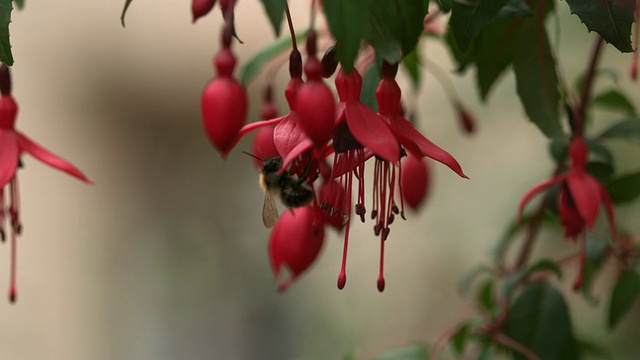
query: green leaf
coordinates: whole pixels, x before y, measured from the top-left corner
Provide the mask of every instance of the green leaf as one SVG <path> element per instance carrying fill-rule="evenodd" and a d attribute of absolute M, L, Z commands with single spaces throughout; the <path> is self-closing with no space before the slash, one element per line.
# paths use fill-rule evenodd
<path fill-rule="evenodd" d="M 374 112 L 378 112 L 378 108 L 376 96 L 375 94 L 378 86 L 382 78 L 380 71 L 380 67 L 374 64 L 367 70 L 363 76 L 362 85 L 362 90 L 360 96 L 360 101 L 364 104 L 371 108 Z"/>
<path fill-rule="evenodd" d="M 370 6 L 373 1 L 367 0 L 351 0 L 347 1 L 337 0 L 324 0 L 323 6 L 330 30 L 336 41 L 335 49 L 336 53 L 336 57 L 340 62 L 347 73 L 352 72 L 354 62 L 359 52 L 361 41 L 369 29 L 369 20 Z"/>
<path fill-rule="evenodd" d="M 640 277 L 636 271 L 632 268 L 627 268 L 618 279 L 612 292 L 609 309 L 608 324 L 610 328 L 614 328 L 629 310 L 637 299 L 640 294 Z"/>
<path fill-rule="evenodd" d="M 588 231 L 585 236 L 586 248 L 586 256 L 583 273 L 582 284 L 582 293 L 586 300 L 596 305 L 599 301 L 593 297 L 591 293 L 591 289 L 595 278 L 602 265 L 604 257 L 609 248 L 609 233 L 608 231 L 604 234 L 597 232 Z"/>
<path fill-rule="evenodd" d="M 264 68 L 266 64 L 273 60 L 277 56 L 287 50 L 291 49 L 291 37 L 284 37 L 274 42 L 271 42 L 269 45 L 253 55 L 248 61 L 243 64 L 239 71 L 239 77 L 240 81 L 243 85 L 247 86 L 260 71 Z M 307 31 L 305 30 L 296 34 L 296 38 L 299 43 L 306 35 Z"/>
<path fill-rule="evenodd" d="M 493 293 L 493 279 L 486 279 L 482 284 L 479 289 L 476 300 L 478 305 L 483 309 L 490 311 L 494 308 L 495 303 Z"/>
<path fill-rule="evenodd" d="M 9 25 L 11 21 L 11 12 L 13 8 L 11 0 L 0 0 L 0 61 L 5 64 L 9 66 L 13 65 L 14 61 L 11 51 L 10 37 L 9 30 Z"/>
<path fill-rule="evenodd" d="M 121 14 L 121 22 L 123 27 L 125 27 L 125 16 L 128 9 L 130 5 L 133 0 L 125 0 L 125 4 L 123 10 Z"/>
<path fill-rule="evenodd" d="M 421 74 L 420 59 L 418 53 L 417 48 L 410 53 L 403 59 L 402 64 L 406 70 L 412 83 L 412 87 L 414 91 L 418 91 L 420 86 L 421 80 Z"/>
<path fill-rule="evenodd" d="M 443 13 L 447 13 L 452 10 L 451 9 L 453 4 L 453 0 L 435 0 L 438 5 L 440 9 Z"/>
<path fill-rule="evenodd" d="M 22 10 L 24 7 L 24 0 L 14 0 L 14 2 L 19 10 Z"/>
<path fill-rule="evenodd" d="M 464 352 L 466 342 L 470 333 L 469 323 L 463 323 L 458 329 L 451 338 L 450 343 L 455 355 L 459 358 Z"/>
<path fill-rule="evenodd" d="M 389 350 L 385 352 L 374 357 L 373 360 L 423 360 L 427 358 L 429 350 L 428 346 L 420 343 L 416 343 Z"/>
<path fill-rule="evenodd" d="M 479 276 L 484 274 L 489 275 L 493 275 L 493 269 L 486 265 L 477 265 L 465 275 L 460 283 L 459 288 L 459 292 L 463 295 L 467 294 L 469 290 L 473 284 L 479 277 Z"/>
<path fill-rule="evenodd" d="M 445 43 L 450 51 L 451 55 L 457 64 L 456 72 L 461 73 L 467 70 L 468 65 L 474 61 L 473 55 L 473 51 L 463 52 L 458 45 L 458 44 L 452 30 L 451 31 L 451 26 L 449 26 L 445 35 Z"/>
<path fill-rule="evenodd" d="M 540 282 L 527 286 L 510 308 L 505 327 L 505 332 L 507 336 L 525 346 L 537 354 L 540 359 L 557 359 L 570 360 L 576 357 L 562 355 L 567 354 L 574 345 L 572 326 L 567 306 L 562 294 L 548 283 Z M 514 352 L 514 358 L 519 359 L 527 359 L 524 355 Z"/>
<path fill-rule="evenodd" d="M 533 15 L 531 9 L 525 0 L 508 0 L 507 4 L 501 9 L 498 15 L 500 17 L 525 17 Z"/>
<path fill-rule="evenodd" d="M 506 297 L 510 297 L 517 286 L 520 282 L 524 280 L 531 275 L 537 272 L 544 271 L 552 272 L 554 274 L 559 278 L 563 277 L 562 276 L 562 271 L 558 264 L 551 260 L 545 259 L 541 259 L 525 268 L 521 269 L 511 276 L 506 279 L 503 285 L 503 291 Z"/>
<path fill-rule="evenodd" d="M 640 144 L 640 118 L 634 117 L 632 118 L 628 118 L 620 121 L 605 130 L 598 138 L 611 138 L 627 140 L 633 142 Z"/>
<path fill-rule="evenodd" d="M 603 76 L 609 78 L 614 84 L 618 83 L 620 76 L 618 70 L 611 68 L 603 67 L 596 70 L 594 76 L 594 80 L 603 77 Z M 584 73 L 581 73 L 577 78 L 574 83 L 574 88 L 578 93 L 582 90 L 584 83 Z"/>
<path fill-rule="evenodd" d="M 630 39 L 631 33 L 631 25 L 634 19 L 633 17 L 635 0 L 566 0 L 572 12 L 577 15 L 590 31 L 596 31 L 606 41 L 614 46 L 623 52 L 631 52 L 632 48 Z"/>
<path fill-rule="evenodd" d="M 591 161 L 586 164 L 586 170 L 599 181 L 602 183 L 606 183 L 610 181 L 611 176 L 613 175 L 614 171 L 613 167 L 609 164 L 604 162 L 595 161 Z"/>
<path fill-rule="evenodd" d="M 610 165 L 613 161 L 613 156 L 610 150 L 600 142 L 595 139 L 587 138 L 586 141 L 590 152 L 595 156 L 597 156 L 604 161 Z"/>
<path fill-rule="evenodd" d="M 628 97 L 619 91 L 614 89 L 609 90 L 599 94 L 591 100 L 591 104 L 594 106 L 615 110 L 621 111 L 628 115 L 632 115 L 636 113 L 635 107 Z"/>
<path fill-rule="evenodd" d="M 516 49 L 513 62 L 518 94 L 528 116 L 531 121 L 535 123 L 544 134 L 550 138 L 560 136 L 562 131 L 559 121 L 559 110 L 560 94 L 558 88 L 558 77 L 556 72 L 555 63 L 548 40 L 546 29 L 538 25 L 536 19 L 528 19 L 523 22 L 516 40 Z"/>
<path fill-rule="evenodd" d="M 521 221 L 517 223 L 515 218 L 510 221 L 507 228 L 495 247 L 491 251 L 491 253 L 495 259 L 503 258 L 511 243 L 514 238 L 519 232 L 527 227 L 533 217 L 532 213 L 525 213 L 522 217 Z M 550 215 L 546 211 L 543 215 L 542 220 L 543 224 L 553 224 L 557 223 L 557 219 Z"/>
<path fill-rule="evenodd" d="M 370 12 L 368 18 L 368 30 L 365 35 L 367 42 L 372 45 L 376 52 L 386 60 L 391 63 L 397 63 L 414 50 L 424 29 L 423 21 L 428 9 L 428 1 L 404 0 L 397 0 L 393 1 L 385 0 L 368 0 L 372 3 L 369 7 Z M 353 0 L 341 1 L 347 3 Z M 349 27 L 354 26 L 350 22 Z"/>
<path fill-rule="evenodd" d="M 280 30 L 282 21 L 287 3 L 287 0 L 261 0 L 262 3 L 276 35 L 278 38 L 280 35 Z"/>
<path fill-rule="evenodd" d="M 630 202 L 640 197 L 640 171 L 634 173 L 626 174 L 615 179 L 608 183 L 606 187 L 612 201 L 616 204 L 620 204 Z"/>
<path fill-rule="evenodd" d="M 601 345 L 594 342 L 583 339 L 576 339 L 576 346 L 579 350 L 582 355 L 589 359 L 593 358 L 602 359 L 612 359 L 611 354 Z"/>
<path fill-rule="evenodd" d="M 569 146 L 569 139 L 565 138 L 554 138 L 549 144 L 549 151 L 552 157 L 555 161 L 559 163 L 563 163 L 567 159 Z"/>
<path fill-rule="evenodd" d="M 514 58 L 514 51 L 516 43 L 516 35 L 521 21 L 507 19 L 499 19 L 486 27 L 477 37 L 475 42 L 474 53 L 477 77 L 476 79 L 482 101 L 486 101 L 490 90 L 496 81 L 512 63 Z"/>
<path fill-rule="evenodd" d="M 487 25 L 497 17 L 500 11 L 506 4 L 508 0 L 481 0 L 471 4 L 467 4 L 459 2 L 453 2 L 452 13 L 449 23 L 451 29 L 456 39 L 458 45 L 463 52 L 467 51 L 471 43 L 478 33 Z"/>
<path fill-rule="evenodd" d="M 494 346 L 489 345 L 485 345 L 481 350 L 476 358 L 476 360 L 492 360 L 495 358 L 495 354 L 496 350 Z"/>

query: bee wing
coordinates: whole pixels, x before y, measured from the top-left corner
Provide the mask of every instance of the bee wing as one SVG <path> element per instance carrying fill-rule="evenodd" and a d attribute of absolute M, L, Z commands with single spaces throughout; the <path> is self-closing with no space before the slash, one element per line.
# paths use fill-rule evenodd
<path fill-rule="evenodd" d="M 263 222 L 266 228 L 270 228 L 273 227 L 278 217 L 278 211 L 275 203 L 274 194 L 269 191 L 265 191 L 265 195 L 262 213 Z"/>

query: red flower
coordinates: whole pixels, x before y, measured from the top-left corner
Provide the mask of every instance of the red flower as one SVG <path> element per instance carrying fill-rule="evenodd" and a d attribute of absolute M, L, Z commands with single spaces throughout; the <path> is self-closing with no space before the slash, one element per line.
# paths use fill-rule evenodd
<path fill-rule="evenodd" d="M 424 202 L 429 192 L 431 176 L 428 164 L 426 160 L 417 156 L 410 152 L 401 161 L 400 186 L 402 190 L 402 198 L 407 205 L 414 210 L 417 210 Z"/>
<path fill-rule="evenodd" d="M 395 164 L 399 162 L 401 151 L 400 146 L 385 120 L 359 101 L 362 85 L 362 78 L 356 69 L 348 75 L 341 69 L 336 77 L 335 82 L 340 99 L 337 107 L 336 124 L 333 136 L 333 146 L 335 153 L 332 178 L 340 178 L 339 182 L 332 183 L 328 186 L 339 187 L 331 192 L 337 193 L 342 189 L 347 190 L 342 203 L 331 203 L 326 200 L 323 206 L 326 212 L 338 217 L 337 222 L 346 220 L 346 224 L 342 266 L 338 280 L 338 286 L 341 290 L 346 285 L 346 258 L 348 246 L 351 202 L 354 174 L 358 181 L 358 186 L 355 213 L 364 223 L 366 211 L 364 197 L 364 172 L 365 162 L 370 156 L 376 155 L 373 205 L 372 216 L 377 219 L 374 227 L 376 235 L 381 235 L 381 252 L 380 273 L 378 281 L 378 288 L 381 292 L 384 288 L 383 263 L 383 242 L 389 232 L 388 226 L 393 220 L 392 208 L 397 214 L 397 208 L 394 202 L 394 194 L 396 174 Z"/>
<path fill-rule="evenodd" d="M 519 203 L 518 218 L 520 219 L 525 206 L 535 195 L 555 184 L 561 184 L 560 192 L 557 200 L 559 213 L 566 237 L 574 239 L 584 232 L 584 228 L 593 229 L 602 201 L 604 203 L 612 234 L 615 238 L 615 217 L 612 202 L 604 186 L 586 171 L 586 166 L 588 155 L 588 148 L 581 136 L 573 139 L 570 149 L 571 166 L 568 171 L 536 185 L 526 192 Z"/>
<path fill-rule="evenodd" d="M 0 99 L 0 236 L 4 242 L 5 235 L 4 222 L 6 209 L 4 191 L 5 186 L 9 184 L 9 206 L 8 210 L 11 226 L 11 283 L 9 293 L 9 298 L 12 303 L 16 298 L 16 236 L 20 234 L 22 229 L 20 220 L 19 207 L 18 180 L 16 170 L 20 161 L 20 155 L 25 152 L 52 167 L 65 172 L 87 183 L 92 183 L 82 172 L 70 163 L 50 152 L 15 129 L 15 122 L 18 109 L 17 104 L 11 94 L 11 85 L 9 68 L 4 63 L 0 68 L 0 90 L 2 95 Z"/>
<path fill-rule="evenodd" d="M 244 88 L 232 75 L 236 62 L 235 57 L 230 49 L 231 35 L 228 24 L 223 31 L 223 38 L 224 46 L 214 59 L 217 75 L 204 89 L 201 100 L 202 117 L 204 128 L 212 144 L 220 151 L 221 155 L 226 156 L 235 143 L 236 138 L 245 121 L 248 105 L 247 96 Z"/>
<path fill-rule="evenodd" d="M 316 36 L 314 31 L 310 31 L 307 40 L 307 47 L 308 57 L 304 69 L 307 76 L 307 82 L 301 85 L 297 93 L 295 106 L 300 117 L 299 123 L 307 136 L 312 140 L 316 147 L 320 147 L 327 143 L 332 135 L 335 116 L 335 100 L 331 91 L 322 80 L 322 66 L 316 55 Z"/>
<path fill-rule="evenodd" d="M 197 19 L 209 13 L 214 6 L 217 0 L 192 0 L 192 8 L 193 22 L 196 23 Z"/>
<path fill-rule="evenodd" d="M 290 277 L 278 285 L 278 290 L 283 291 L 290 285 L 314 262 L 322 247 L 324 240 L 324 227 L 319 209 L 312 205 L 290 209 L 279 217 L 270 235 L 268 249 L 275 278 L 279 279 L 283 267 L 289 269 Z"/>
<path fill-rule="evenodd" d="M 400 105 L 401 91 L 394 78 L 397 70 L 397 64 L 393 66 L 383 61 L 383 77 L 376 91 L 376 97 L 378 102 L 379 114 L 389 122 L 392 130 L 397 140 L 401 144 L 409 151 L 421 156 L 427 156 L 447 166 L 463 178 L 468 178 L 463 172 L 461 167 L 457 161 L 447 152 L 431 142 L 412 126 L 413 125 L 400 114 Z"/>

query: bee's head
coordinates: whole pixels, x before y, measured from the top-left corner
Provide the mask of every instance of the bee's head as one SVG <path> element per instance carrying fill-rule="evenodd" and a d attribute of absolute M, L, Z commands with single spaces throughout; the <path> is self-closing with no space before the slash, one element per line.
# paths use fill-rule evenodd
<path fill-rule="evenodd" d="M 281 157 L 271 157 L 264 159 L 263 163 L 262 170 L 265 173 L 275 173 L 279 171 L 282 167 L 283 161 Z"/>

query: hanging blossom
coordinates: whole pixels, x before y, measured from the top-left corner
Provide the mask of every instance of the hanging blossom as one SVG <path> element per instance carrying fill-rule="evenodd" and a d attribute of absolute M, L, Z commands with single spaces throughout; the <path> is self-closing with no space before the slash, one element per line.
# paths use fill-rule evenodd
<path fill-rule="evenodd" d="M 308 205 L 303 207 L 290 209 L 279 217 L 270 235 L 268 247 L 271 264 L 276 280 L 281 277 L 283 269 L 288 270 L 290 276 L 278 285 L 278 290 L 283 291 L 295 281 L 316 259 L 323 245 L 325 237 L 324 224 L 321 210 L 315 205 Z"/>
<path fill-rule="evenodd" d="M 518 219 L 521 219 L 523 211 L 527 203 L 535 196 L 555 184 L 560 184 L 561 188 L 557 200 L 557 205 L 561 223 L 564 228 L 565 237 L 575 240 L 579 236 L 584 233 L 585 229 L 593 229 L 602 203 L 604 202 L 612 236 L 615 237 L 615 216 L 613 207 L 610 197 L 603 185 L 595 178 L 587 172 L 586 167 L 588 156 L 588 148 L 584 140 L 580 137 L 575 137 L 572 141 L 569 151 L 571 165 L 568 171 L 536 185 L 527 191 L 520 201 L 518 209 Z"/>
<path fill-rule="evenodd" d="M 17 169 L 19 167 L 21 154 L 25 152 L 46 164 L 90 184 L 91 182 L 81 171 L 68 162 L 45 149 L 22 133 L 15 129 L 15 124 L 18 107 L 11 93 L 10 69 L 3 63 L 0 67 L 0 90 L 1 94 L 0 101 L 0 236 L 3 242 L 7 233 L 5 229 L 6 216 L 9 215 L 11 234 L 11 266 L 9 296 L 10 302 L 15 302 L 17 294 L 16 287 L 16 237 L 21 234 L 22 228 L 20 218 L 20 212 Z M 8 199 L 5 200 L 5 190 L 8 186 Z"/>
<path fill-rule="evenodd" d="M 391 206 L 387 207 L 388 203 L 393 202 L 393 191 L 395 187 L 395 166 L 400 160 L 401 150 L 399 145 L 385 120 L 359 101 L 362 88 L 362 79 L 356 68 L 348 75 L 341 69 L 335 79 L 335 84 L 340 99 L 336 111 L 336 124 L 333 136 L 333 147 L 335 152 L 332 178 L 339 178 L 339 184 L 347 190 L 342 204 L 325 204 L 324 208 L 334 213 L 337 209 L 349 209 L 347 214 L 334 214 L 346 217 L 346 225 L 341 268 L 338 278 L 338 288 L 343 289 L 346 284 L 346 263 L 349 239 L 349 232 L 351 213 L 351 206 L 354 175 L 358 181 L 356 201 L 354 213 L 364 222 L 366 213 L 365 198 L 365 184 L 364 180 L 366 159 L 376 156 L 373 214 L 377 219 L 374 232 L 381 237 L 381 251 L 380 272 L 377 284 L 379 290 L 383 292 L 385 285 L 383 270 L 384 242 L 389 232 L 388 226 L 392 221 Z M 376 185 L 380 185 L 380 193 L 376 195 Z M 390 182 L 390 189 L 388 193 L 386 185 Z"/>
<path fill-rule="evenodd" d="M 600 210 L 600 205 L 604 202 L 612 239 L 616 239 L 615 215 L 613 205 L 608 193 L 602 184 L 595 178 L 587 172 L 586 167 L 589 152 L 588 147 L 582 137 L 576 136 L 572 141 L 569 152 L 571 163 L 568 171 L 536 185 L 527 191 L 520 201 L 518 209 L 518 223 L 521 218 L 526 204 L 536 195 L 543 192 L 550 187 L 556 184 L 560 184 L 560 190 L 557 199 L 557 206 L 561 224 L 564 229 L 564 237 L 575 240 L 584 233 L 586 229 L 592 230 L 594 226 Z M 572 287 L 576 290 L 581 289 L 586 259 L 586 241 L 583 241 L 580 253 L 579 270 Z"/>
<path fill-rule="evenodd" d="M 236 63 L 236 58 L 231 49 L 231 44 L 233 32 L 233 21 L 227 21 L 224 26 L 222 34 L 223 47 L 213 60 L 217 74 L 206 86 L 201 96 L 201 107 L 203 126 L 210 141 L 219 151 L 224 158 L 233 147 L 235 138 L 241 129 L 245 121 L 248 107 L 248 101 L 245 89 L 233 76 Z"/>

